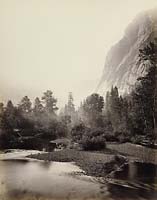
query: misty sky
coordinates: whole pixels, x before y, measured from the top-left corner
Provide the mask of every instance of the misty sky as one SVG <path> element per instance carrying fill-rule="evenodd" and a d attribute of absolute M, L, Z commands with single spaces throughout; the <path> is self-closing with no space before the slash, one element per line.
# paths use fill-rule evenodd
<path fill-rule="evenodd" d="M 0 100 L 12 99 L 17 103 L 25 94 L 33 98 L 36 96 L 41 96 L 46 89 L 51 89 L 62 105 L 66 101 L 68 92 L 73 92 L 76 104 L 85 97 L 93 92 L 97 85 L 103 70 L 106 54 L 110 47 L 121 38 L 126 27 L 139 12 L 157 6 L 157 0 L 0 0 L 0 92 Z"/>

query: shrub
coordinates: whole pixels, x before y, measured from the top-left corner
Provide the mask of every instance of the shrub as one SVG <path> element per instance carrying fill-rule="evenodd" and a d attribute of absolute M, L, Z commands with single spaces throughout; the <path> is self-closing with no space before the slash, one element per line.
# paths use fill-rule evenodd
<path fill-rule="evenodd" d="M 88 128 L 82 123 L 81 123 L 72 128 L 71 134 L 73 142 L 77 143 L 85 150 L 100 150 L 105 148 L 106 146 L 105 131 L 103 129 L 99 128 L 92 129 Z"/>
<path fill-rule="evenodd" d="M 80 145 L 81 143 L 83 149 L 86 150 L 100 150 L 105 148 L 106 147 L 106 143 L 105 136 L 103 130 L 99 129 L 95 129 L 93 130 L 87 130 L 83 136 L 80 142 Z"/>
<path fill-rule="evenodd" d="M 74 126 L 71 131 L 71 134 L 73 142 L 81 143 L 79 142 L 81 141 L 84 134 L 86 130 L 87 129 L 83 123 L 81 123 L 79 124 Z"/>

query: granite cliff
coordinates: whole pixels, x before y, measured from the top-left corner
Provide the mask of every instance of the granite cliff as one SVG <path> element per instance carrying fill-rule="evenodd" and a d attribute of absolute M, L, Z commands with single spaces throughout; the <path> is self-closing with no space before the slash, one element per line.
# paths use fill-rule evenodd
<path fill-rule="evenodd" d="M 122 39 L 113 46 L 111 48 L 106 57 L 103 73 L 101 77 L 100 81 L 95 91 L 101 94 L 101 95 L 105 95 L 106 91 L 110 90 L 112 86 L 117 86 L 121 94 L 129 93 L 133 88 L 138 77 L 144 76 L 146 72 L 147 67 L 149 67 L 149 62 L 141 63 L 139 57 L 139 49 L 143 48 L 147 44 L 155 39 L 157 35 L 157 9 L 139 14 L 128 26 L 125 31 Z"/>

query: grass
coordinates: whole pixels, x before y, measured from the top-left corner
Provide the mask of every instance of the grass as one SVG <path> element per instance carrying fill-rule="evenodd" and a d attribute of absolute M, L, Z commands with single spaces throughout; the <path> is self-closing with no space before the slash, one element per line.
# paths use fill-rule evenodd
<path fill-rule="evenodd" d="M 129 143 L 126 143 L 122 144 L 109 144 L 107 145 L 108 149 L 115 151 L 116 151 L 125 155 L 127 155 L 131 156 L 131 159 L 141 162 L 156 164 L 157 166 L 157 150 L 155 149 L 153 149 L 139 145 Z"/>

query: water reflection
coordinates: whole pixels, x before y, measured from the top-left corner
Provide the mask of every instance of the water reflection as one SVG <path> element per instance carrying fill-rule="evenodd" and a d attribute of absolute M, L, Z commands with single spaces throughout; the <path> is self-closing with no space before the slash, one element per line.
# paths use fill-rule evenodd
<path fill-rule="evenodd" d="M 52 167 L 53 162 L 50 162 L 46 161 L 44 162 L 40 162 L 39 164 L 42 168 L 47 170 L 51 167 Z"/>
<path fill-rule="evenodd" d="M 125 199 L 129 200 L 138 199 L 136 200 L 151 199 L 156 200 L 157 194 L 157 166 L 152 164 L 140 163 L 130 163 L 125 165 L 121 170 L 114 173 L 111 179 L 108 184 L 101 184 L 92 177 L 89 177 L 84 175 L 80 175 L 82 171 L 79 167 L 72 163 L 45 162 L 36 160 L 31 160 L 24 159 L 23 155 L 29 154 L 26 152 L 17 152 L 14 154 L 9 152 L 6 156 L 6 159 L 10 159 L 13 158 L 13 160 L 7 161 L 0 161 L 0 200 L 24 200 L 30 200 L 34 200 L 61 199 L 91 199 L 120 200 Z"/>
<path fill-rule="evenodd" d="M 144 183 L 148 183 L 153 184 L 156 182 L 157 176 L 157 166 L 152 164 L 147 163 L 139 163 L 137 162 L 133 163 L 132 161 L 132 163 L 125 165 L 124 166 L 121 171 L 117 171 L 114 175 L 115 180 L 116 179 L 119 179 L 131 181 L 136 181 L 136 182 L 140 181 Z"/>
<path fill-rule="evenodd" d="M 140 163 L 135 162 L 137 163 L 131 163 L 124 166 L 121 171 L 117 171 L 114 175 L 113 177 L 113 181 L 109 182 L 108 187 L 109 190 L 113 199 L 116 195 L 117 198 L 124 198 L 129 197 L 133 199 L 142 199 L 140 198 L 149 199 L 156 199 L 157 195 L 157 190 L 156 186 L 157 182 L 157 166 L 152 164 Z"/>
<path fill-rule="evenodd" d="M 28 195 L 34 195 L 40 197 L 49 197 L 65 199 L 70 197 L 71 199 L 80 197 L 84 198 L 93 197 L 99 196 L 100 192 L 100 188 L 98 183 L 94 183 L 91 177 L 82 176 L 82 178 L 78 178 L 72 175 L 72 173 L 77 172 L 81 172 L 82 170 L 74 164 L 70 163 L 45 162 L 35 161 L 27 162 L 15 161 L 0 161 L 0 173 L 2 169 L 3 171 L 0 177 L 0 182 L 3 183 L 4 189 L 0 191 L 0 199 L 6 199 L 6 197 L 11 199 L 15 198 L 17 200 Z"/>

